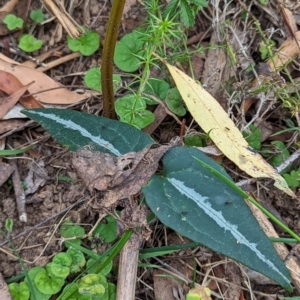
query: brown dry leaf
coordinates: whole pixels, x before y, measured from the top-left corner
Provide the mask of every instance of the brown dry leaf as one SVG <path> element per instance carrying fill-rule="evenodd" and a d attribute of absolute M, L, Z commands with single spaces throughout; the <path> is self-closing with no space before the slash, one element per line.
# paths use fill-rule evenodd
<path fill-rule="evenodd" d="M 3 23 L 3 19 L 5 18 L 7 14 L 11 13 L 24 20 L 24 24 L 26 22 L 31 2 L 31 0 L 12 0 L 7 3 L 1 8 L 0 9 L 0 21 L 1 19 L 0 26 L 0 36 L 3 36 L 9 34 L 13 32 L 21 32 L 21 30 L 20 29 L 10 30 L 7 28 L 6 24 Z"/>
<path fill-rule="evenodd" d="M 11 95 L 0 100 L 0 119 L 2 119 L 11 108 L 19 101 L 20 97 L 22 97 L 32 83 L 29 83 L 29 84 L 21 88 Z"/>
<path fill-rule="evenodd" d="M 67 32 L 72 38 L 76 38 L 80 36 L 80 34 L 84 34 L 84 30 L 81 27 L 66 11 L 64 7 L 60 1 L 54 0 L 54 2 L 51 0 L 43 0 L 44 3 L 56 17 L 61 25 L 62 25 Z"/>
<path fill-rule="evenodd" d="M 293 58 L 300 53 L 300 50 L 297 43 L 295 39 L 300 40 L 300 31 L 299 31 L 294 34 L 295 38 L 289 38 L 284 42 L 282 44 L 279 49 L 274 58 L 270 59 L 267 63 L 268 63 L 272 71 L 276 71 L 285 65 L 292 61 Z"/>
<path fill-rule="evenodd" d="M 11 165 L 1 162 L 0 163 L 0 186 L 3 186 L 1 185 L 7 181 L 7 180 L 11 175 L 14 170 L 14 169 Z"/>
<path fill-rule="evenodd" d="M 0 134 L 2 134 L 6 132 L 16 128 L 21 127 L 26 123 L 26 121 L 18 119 L 12 119 L 10 120 L 1 120 L 0 123 Z"/>
<path fill-rule="evenodd" d="M 119 200 L 129 198 L 127 197 L 135 195 L 140 191 L 141 187 L 145 185 L 156 171 L 158 166 L 159 161 L 166 151 L 175 145 L 175 143 L 170 143 L 172 144 L 160 146 L 156 148 L 154 144 L 138 152 L 131 152 L 119 157 L 115 157 L 109 154 L 100 152 L 93 152 L 85 148 L 79 150 L 72 156 L 72 163 L 79 176 L 90 191 L 94 189 L 103 192 L 103 198 L 101 204 L 104 207 L 110 207 L 116 204 Z"/>
<path fill-rule="evenodd" d="M 0 70 L 0 90 L 1 90 L 10 95 L 11 95 L 19 90 L 24 87 L 22 83 L 13 75 L 7 72 Z M 29 95 L 30 96 L 20 98 L 19 101 L 24 107 L 28 109 L 37 108 L 41 108 L 43 107 L 34 97 Z"/>
<path fill-rule="evenodd" d="M 19 1 L 20 0 L 11 0 L 9 1 L 3 5 L 0 9 L 0 12 L 9 12 L 13 11 L 14 7 L 16 6 Z"/>
<path fill-rule="evenodd" d="M 52 79 L 43 73 L 31 68 L 20 65 L 16 62 L 12 63 L 7 57 L 0 53 L 0 70 L 2 70 L 12 74 L 20 80 L 23 85 L 27 84 L 30 82 L 35 81 L 35 83 L 28 88 L 29 93 L 43 92 L 35 95 L 35 97 L 37 100 L 43 103 L 54 104 L 70 104 L 78 102 L 87 98 L 91 96 L 89 93 L 79 94 L 75 92 L 69 91 L 61 86 L 56 82 Z"/>
<path fill-rule="evenodd" d="M 215 145 L 232 161 L 241 169 L 254 178 L 270 178 L 275 181 L 274 185 L 289 195 L 295 197 L 294 193 L 290 190 L 286 182 L 275 169 L 264 160 L 258 153 L 254 152 L 246 141 L 241 133 L 215 98 L 214 98 L 194 80 L 178 69 L 164 62 L 168 68 L 185 103 L 194 118 L 204 131 L 209 134 L 210 138 L 214 141 Z"/>
<path fill-rule="evenodd" d="M 1 294 L 1 299 L 4 300 L 13 300 L 13 299 L 10 292 L 7 284 L 1 272 L 0 274 L 0 278 Z"/>

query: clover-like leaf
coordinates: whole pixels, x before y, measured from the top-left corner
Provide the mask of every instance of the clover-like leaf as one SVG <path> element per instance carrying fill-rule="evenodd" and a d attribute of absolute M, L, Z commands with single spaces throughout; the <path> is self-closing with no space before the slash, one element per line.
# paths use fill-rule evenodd
<path fill-rule="evenodd" d="M 154 78 L 150 78 L 147 82 L 145 87 L 144 92 L 146 94 L 152 95 L 156 97 L 160 100 L 164 100 L 167 95 L 168 91 L 170 88 L 169 84 L 165 81 L 161 79 Z M 149 98 L 145 98 L 146 102 L 149 105 L 156 105 L 159 103 Z"/>
<path fill-rule="evenodd" d="M 85 83 L 89 88 L 102 92 L 102 88 L 101 77 L 100 69 L 98 67 L 94 67 L 94 68 L 89 69 L 85 75 L 84 78 Z M 120 88 L 122 84 L 122 80 L 120 76 L 116 74 L 113 74 L 113 87 L 115 92 Z"/>
<path fill-rule="evenodd" d="M 72 273 L 76 273 L 78 272 L 85 266 L 86 262 L 85 258 L 82 252 L 78 250 L 70 248 L 67 250 L 67 254 L 69 254 L 72 259 L 72 264 L 69 266 L 71 274 Z"/>
<path fill-rule="evenodd" d="M 3 21 L 4 25 L 5 23 L 7 27 L 9 30 L 21 29 L 23 27 L 24 21 L 20 18 L 12 14 L 7 14 L 9 15 L 6 15 Z"/>
<path fill-rule="evenodd" d="M 84 295 L 79 293 L 78 288 L 78 283 L 76 282 L 74 283 L 73 281 L 73 283 L 66 285 L 61 294 L 61 300 L 91 300 L 91 296 L 89 295 Z"/>
<path fill-rule="evenodd" d="M 104 241 L 102 242 L 109 243 L 113 241 L 117 238 L 117 224 L 116 219 L 109 215 L 105 218 L 108 224 L 100 223 L 93 232 L 94 236 L 99 238 Z"/>
<path fill-rule="evenodd" d="M 61 289 L 65 282 L 63 278 L 52 276 L 54 277 L 49 276 L 50 274 L 45 270 L 43 271 L 38 273 L 35 277 L 34 281 L 36 286 L 39 290 L 41 292 L 44 294 L 48 295 L 52 295 L 58 293 Z"/>
<path fill-rule="evenodd" d="M 43 13 L 42 9 L 36 9 L 38 10 L 33 10 L 30 12 L 30 16 L 31 20 L 32 20 L 37 23 L 41 23 L 43 22 L 45 18 L 45 14 Z"/>
<path fill-rule="evenodd" d="M 184 103 L 180 94 L 177 88 L 176 87 L 171 89 L 167 92 L 166 101 L 166 103 L 169 109 L 175 114 L 179 116 L 183 116 L 186 114 L 186 110 L 184 106 Z"/>
<path fill-rule="evenodd" d="M 120 118 L 121 121 L 132 125 L 137 127 L 141 129 L 145 127 L 154 121 L 154 114 L 146 109 L 146 105 L 144 97 L 138 97 L 132 94 L 124 96 L 118 99 L 115 104 L 115 108 L 116 112 Z"/>
<path fill-rule="evenodd" d="M 80 294 L 87 295 L 96 296 L 94 295 L 100 296 L 104 294 L 107 287 L 107 282 L 106 277 L 100 274 L 90 274 L 83 277 L 82 277 L 78 284 L 78 290 Z"/>
<path fill-rule="evenodd" d="M 47 294 L 42 293 L 37 287 L 35 283 L 35 278 L 37 275 L 38 274 L 42 272 L 45 272 L 45 268 L 39 267 L 32 267 L 28 272 L 27 276 L 24 280 L 27 284 L 29 287 L 29 279 L 31 283 L 30 285 L 31 289 L 31 299 L 46 300 L 48 300 L 51 296 L 51 294 L 45 295 Z"/>
<path fill-rule="evenodd" d="M 116 45 L 114 56 L 114 62 L 119 69 L 126 72 L 132 72 L 137 71 L 140 66 L 141 62 L 141 58 L 144 53 L 143 47 L 144 45 L 143 36 L 140 32 L 134 31 L 133 32 L 124 36 Z"/>
<path fill-rule="evenodd" d="M 69 275 L 70 271 L 70 267 L 72 263 L 72 258 L 68 253 L 63 252 L 56 254 L 53 258 L 51 265 L 51 273 L 57 277 L 65 278 Z"/>
<path fill-rule="evenodd" d="M 22 35 L 20 39 L 19 44 L 20 49 L 21 49 L 26 52 L 32 52 L 38 50 L 42 47 L 43 42 L 41 40 L 37 40 L 33 35 L 29 34 L 24 34 L 26 35 Z"/>
<path fill-rule="evenodd" d="M 25 282 L 20 282 L 22 283 L 12 283 L 8 285 L 9 290 L 14 300 L 28 300 L 30 296 L 30 292 L 28 286 Z"/>
<path fill-rule="evenodd" d="M 100 40 L 99 35 L 97 32 L 93 31 L 88 31 L 88 32 L 75 39 L 70 37 L 70 36 L 67 37 L 67 41 L 69 49 L 75 52 L 78 51 L 83 55 L 85 56 L 89 56 L 96 52 L 98 49 L 100 44 Z"/>

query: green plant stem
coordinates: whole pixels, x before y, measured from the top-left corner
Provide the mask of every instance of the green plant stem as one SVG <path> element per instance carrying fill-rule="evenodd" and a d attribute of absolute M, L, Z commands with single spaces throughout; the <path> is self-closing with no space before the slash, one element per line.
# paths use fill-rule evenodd
<path fill-rule="evenodd" d="M 114 106 L 114 100 L 113 77 L 113 62 L 115 47 L 117 39 L 118 34 L 118 30 L 120 26 L 122 14 L 126 0 L 114 0 L 113 3 L 108 23 L 108 26 L 103 49 L 102 57 L 101 76 L 102 89 L 103 101 L 103 116 L 108 118 L 115 119 L 116 117 Z"/>

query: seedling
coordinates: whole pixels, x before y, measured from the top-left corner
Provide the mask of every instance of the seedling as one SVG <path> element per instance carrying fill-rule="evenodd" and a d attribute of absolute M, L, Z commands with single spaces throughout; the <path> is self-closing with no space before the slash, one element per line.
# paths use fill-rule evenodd
<path fill-rule="evenodd" d="M 193 134 L 195 135 L 189 135 L 184 138 L 184 144 L 188 147 L 204 147 L 206 144 L 205 140 L 206 141 L 205 137 L 197 135 Z"/>
<path fill-rule="evenodd" d="M 51 266 L 51 272 L 54 276 L 58 277 L 65 278 L 70 274 L 70 267 L 72 263 L 72 257 L 67 253 L 63 253 L 63 252 L 55 255 L 52 261 Z"/>
<path fill-rule="evenodd" d="M 16 16 L 12 14 L 7 14 L 3 21 L 6 25 L 9 30 L 22 29 L 23 27 L 24 21 Z"/>
<path fill-rule="evenodd" d="M 295 170 L 294 170 L 289 173 L 283 174 L 283 176 L 287 182 L 290 188 L 295 188 L 300 186 L 300 168 L 299 168 Z"/>
<path fill-rule="evenodd" d="M 182 98 L 177 88 L 176 87 L 169 90 L 166 97 L 166 103 L 169 109 L 175 114 L 179 116 L 184 116 L 186 113 L 186 109 L 183 102 Z"/>
<path fill-rule="evenodd" d="M 32 52 L 38 50 L 42 47 L 43 42 L 41 40 L 37 40 L 33 35 L 29 34 L 25 34 L 21 36 L 19 43 L 19 48 L 26 52 Z"/>
<path fill-rule="evenodd" d="M 51 263 L 46 265 L 46 269 L 41 270 L 35 277 L 34 280 L 36 286 L 40 292 L 46 295 L 52 295 L 58 293 L 62 288 L 65 282 L 65 280 L 64 279 L 60 277 L 56 277 L 51 271 Z"/>
<path fill-rule="evenodd" d="M 272 141 L 270 144 L 270 145 L 262 147 L 262 148 L 261 152 L 264 157 L 269 158 L 269 162 L 273 167 L 277 167 L 278 166 L 290 156 L 290 153 L 285 144 L 281 141 Z"/>
<path fill-rule="evenodd" d="M 143 49 L 145 42 L 143 35 L 137 31 L 133 31 L 132 33 L 125 35 L 118 43 L 117 41 L 114 57 L 114 62 L 119 69 L 126 72 L 132 72 L 137 71 L 141 64 L 141 58 L 145 56 L 145 52 Z"/>
<path fill-rule="evenodd" d="M 268 44 L 267 45 L 263 42 L 262 41 L 259 47 L 259 51 L 261 54 L 261 59 L 264 60 L 270 57 L 270 53 L 272 53 L 272 47 L 273 49 L 276 44 L 275 41 L 271 40 L 268 40 Z"/>
<path fill-rule="evenodd" d="M 71 221 L 66 221 L 60 228 L 60 233 L 62 237 L 67 238 L 72 238 L 76 237 L 76 238 L 69 241 L 70 242 L 73 244 L 80 245 L 81 243 L 81 239 L 84 235 L 85 233 L 84 228 L 78 225 L 74 225 Z"/>
<path fill-rule="evenodd" d="M 257 127 L 252 124 L 251 124 L 248 129 L 251 132 L 247 132 L 245 131 L 242 133 L 244 137 L 251 147 L 256 150 L 260 150 L 261 148 L 261 131 Z"/>
<path fill-rule="evenodd" d="M 33 10 L 30 12 L 30 16 L 31 20 L 35 22 L 36 23 L 42 23 L 45 19 L 45 15 L 42 10 L 43 9 L 36 9 L 38 10 Z"/>
<path fill-rule="evenodd" d="M 100 274 L 90 274 L 86 276 L 85 276 L 79 281 L 78 286 L 78 292 L 83 295 L 87 295 L 100 297 L 104 295 L 107 290 L 108 285 L 105 276 L 104 276 Z"/>
<path fill-rule="evenodd" d="M 28 300 L 30 296 L 30 291 L 28 285 L 24 282 L 19 283 L 21 284 L 15 283 L 11 283 L 9 286 L 9 290 L 14 300 Z"/>
<path fill-rule="evenodd" d="M 79 51 L 82 55 L 86 56 L 90 56 L 98 50 L 100 44 L 100 40 L 99 35 L 97 32 L 93 31 L 88 31 L 88 32 L 75 39 L 74 39 L 69 36 L 67 37 L 67 41 L 69 49 L 75 52 Z"/>
<path fill-rule="evenodd" d="M 144 93 L 148 95 L 152 95 L 160 100 L 164 100 L 165 99 L 170 88 L 170 85 L 165 81 L 161 79 L 151 78 L 150 77 L 146 84 L 144 91 Z M 147 97 L 146 102 L 149 105 L 156 105 L 159 103 L 158 102 Z"/>
<path fill-rule="evenodd" d="M 47 300 L 62 289 L 69 275 L 73 275 L 85 270 L 88 274 L 79 280 L 75 280 L 72 284 L 66 285 L 58 299 L 68 299 L 69 297 L 77 295 L 77 299 L 84 300 L 97 299 L 101 294 L 101 299 L 111 299 L 115 293 L 115 286 L 108 283 L 105 277 L 111 272 L 112 266 L 112 259 L 99 273 L 98 268 L 106 261 L 108 256 L 104 256 L 99 261 L 99 255 L 88 249 L 80 247 L 73 242 L 72 247 L 65 252 L 61 252 L 55 255 L 52 260 L 44 267 L 34 267 L 28 272 L 28 276 L 24 281 L 19 284 L 13 283 L 9 285 L 10 290 L 15 299 L 28 300 L 31 294 L 35 294 L 35 299 L 42 300 Z M 116 222 L 111 216 L 107 217 L 108 224 L 100 224 L 96 230 L 97 236 L 104 240 L 112 240 L 116 239 Z M 84 228 L 69 221 L 67 221 L 61 226 L 60 231 L 65 236 L 84 236 Z M 86 262 L 85 256 L 78 248 L 82 248 L 88 256 L 92 257 Z M 7 221 L 7 229 L 12 228 L 11 221 Z M 33 282 L 29 292 L 28 285 L 29 280 Z"/>
<path fill-rule="evenodd" d="M 134 126 L 141 129 L 152 123 L 154 120 L 154 116 L 152 112 L 146 110 L 146 101 L 145 97 L 138 97 L 137 95 L 131 94 L 132 95 L 127 95 L 118 99 L 115 104 L 115 109 L 122 122 L 125 122 Z"/>
<path fill-rule="evenodd" d="M 85 84 L 90 88 L 96 90 L 100 92 L 102 91 L 101 76 L 100 69 L 97 67 L 95 67 L 88 70 L 84 77 Z M 122 80 L 120 76 L 116 74 L 113 75 L 114 90 L 115 92 L 120 88 L 122 84 Z"/>
<path fill-rule="evenodd" d="M 115 219 L 111 216 L 108 216 L 106 217 L 107 223 L 108 224 L 100 223 L 94 231 L 93 234 L 95 238 L 100 238 L 101 236 L 101 240 L 105 243 L 110 243 L 114 241 L 117 237 L 117 223 Z"/>

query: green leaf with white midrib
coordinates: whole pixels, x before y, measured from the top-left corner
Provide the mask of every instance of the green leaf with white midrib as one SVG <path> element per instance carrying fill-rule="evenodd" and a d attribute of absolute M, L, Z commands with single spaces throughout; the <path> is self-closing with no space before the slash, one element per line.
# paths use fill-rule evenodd
<path fill-rule="evenodd" d="M 94 151 L 99 151 L 109 153 L 118 156 L 125 154 L 131 151 L 139 151 L 149 145 L 153 144 L 151 137 L 130 125 L 122 123 L 118 121 L 105 118 L 93 115 L 70 110 L 60 109 L 54 109 L 41 109 L 23 110 L 22 113 L 23 113 L 40 124 L 61 144 L 65 146 L 68 146 L 71 151 L 75 151 L 87 145 Z"/>
<path fill-rule="evenodd" d="M 224 169 L 200 151 L 194 148 L 177 147 L 170 150 L 164 157 L 164 176 L 154 176 L 143 190 L 147 203 L 151 209 L 164 224 L 196 242 L 202 243 L 213 250 L 232 258 L 265 275 L 282 285 L 286 289 L 291 290 L 289 273 L 267 237 L 262 230 L 242 197 L 227 185 L 198 163 L 195 158 L 200 159 L 229 178 Z"/>

